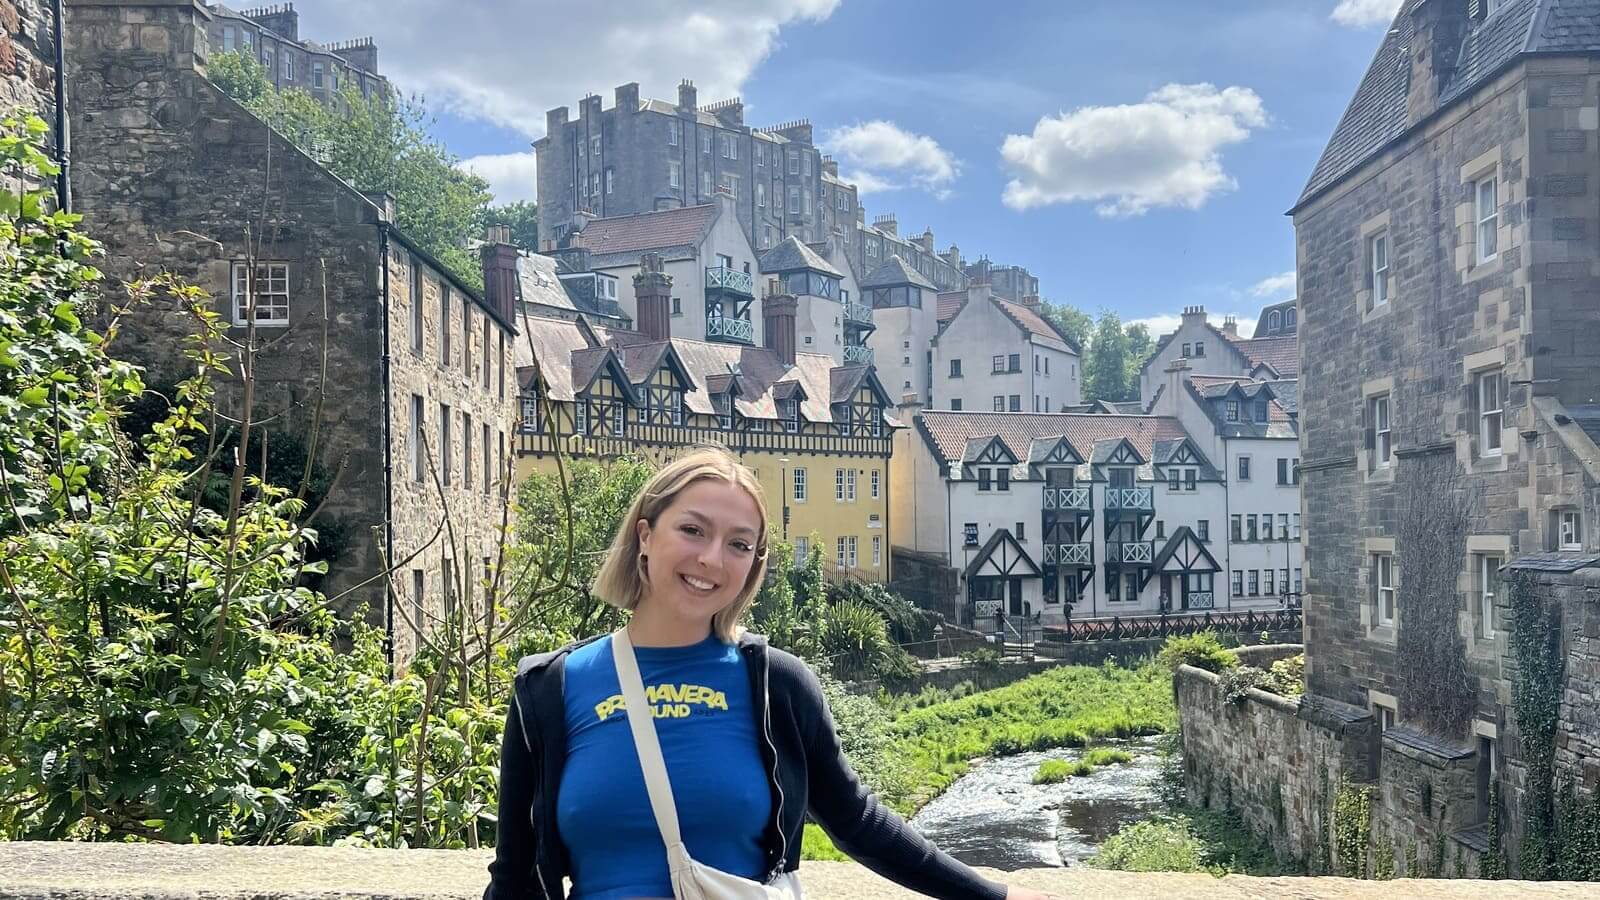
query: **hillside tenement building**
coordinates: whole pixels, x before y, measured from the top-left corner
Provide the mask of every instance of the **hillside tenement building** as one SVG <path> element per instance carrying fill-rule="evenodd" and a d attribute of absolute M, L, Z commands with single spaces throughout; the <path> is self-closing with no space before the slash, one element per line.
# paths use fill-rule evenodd
<path fill-rule="evenodd" d="M 278 89 L 301 89 L 325 104 L 335 104 L 344 88 L 355 88 L 365 97 L 389 95 L 388 79 L 378 73 L 378 50 L 371 37 L 324 44 L 302 38 L 299 33 L 299 15 L 292 2 L 237 10 L 219 3 L 209 5 L 211 17 L 205 29 L 211 52 L 240 52 L 254 57 L 265 69 L 267 80 Z"/>
<path fill-rule="evenodd" d="M 233 340 L 258 337 L 255 419 L 273 423 L 253 440 L 315 440 L 315 456 L 333 477 L 326 500 L 309 520 L 326 548 L 341 536 L 323 588 L 331 597 L 350 590 L 344 610 L 365 601 L 371 621 L 385 625 L 398 660 L 414 652 L 418 634 L 456 611 L 480 611 L 508 495 L 517 392 L 511 359 L 515 312 L 501 276 L 509 244 L 489 242 L 484 249 L 487 295 L 470 289 L 395 227 L 392 198 L 363 196 L 240 107 L 205 77 L 212 13 L 197 0 L 67 0 L 67 35 L 74 191 L 85 231 L 104 244 L 108 295 L 125 301 L 121 282 L 159 269 L 206 290 Z M 183 340 L 193 332 L 193 318 L 167 301 L 140 307 L 124 317 L 115 352 L 147 367 L 152 388 L 188 375 Z M 450 539 L 435 539 L 447 507 L 456 524 Z M 238 402 L 226 381 L 218 386 L 220 403 Z M 389 564 L 396 567 L 389 592 L 380 576 Z"/>
<path fill-rule="evenodd" d="M 1371 843 L 1343 866 L 1369 872 L 1371 858 L 1392 858 L 1397 877 L 1487 873 L 1491 856 L 1508 862 L 1511 875 L 1542 876 L 1537 849 L 1574 854 L 1572 804 L 1592 803 L 1600 789 L 1600 569 L 1600 181 L 1600 3 L 1595 0 L 1410 0 L 1403 4 L 1292 211 L 1297 239 L 1299 333 L 1308 348 L 1299 381 L 1306 574 L 1304 606 L 1307 693 L 1287 728 L 1271 705 L 1252 703 L 1226 721 L 1250 730 L 1186 748 L 1193 799 L 1230 802 L 1287 854 L 1311 859 L 1327 836 L 1327 810 L 1282 799 L 1323 795 L 1349 784 L 1371 789 Z M 1217 708 L 1183 709 L 1185 735 L 1203 739 Z M 1294 735 L 1265 754 L 1253 737 Z M 1556 623 L 1549 641 L 1534 635 L 1544 615 Z M 1226 748 L 1250 743 L 1248 757 Z"/>

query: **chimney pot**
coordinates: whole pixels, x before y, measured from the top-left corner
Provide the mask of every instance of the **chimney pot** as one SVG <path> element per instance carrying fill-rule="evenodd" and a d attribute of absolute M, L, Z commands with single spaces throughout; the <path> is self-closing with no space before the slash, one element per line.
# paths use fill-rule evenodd
<path fill-rule="evenodd" d="M 510 241 L 510 230 L 508 226 L 491 225 L 486 228 L 486 241 L 480 248 L 480 261 L 484 282 L 484 300 L 507 322 L 514 322 L 520 290 L 520 280 L 518 274 L 519 251 Z"/>
<path fill-rule="evenodd" d="M 796 362 L 796 318 L 798 303 L 794 296 L 782 291 L 781 284 L 777 279 L 770 279 L 768 285 L 768 294 L 762 301 L 764 345 L 774 351 L 785 364 L 792 365 Z"/>
<path fill-rule="evenodd" d="M 639 330 L 651 340 L 660 341 L 670 340 L 670 301 L 672 278 L 665 272 L 663 258 L 657 253 L 646 253 L 641 258 L 639 271 L 633 278 L 636 300 Z"/>

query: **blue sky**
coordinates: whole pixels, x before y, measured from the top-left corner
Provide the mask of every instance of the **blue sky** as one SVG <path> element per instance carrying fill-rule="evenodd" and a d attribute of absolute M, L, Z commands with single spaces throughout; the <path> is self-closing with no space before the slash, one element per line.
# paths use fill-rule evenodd
<path fill-rule="evenodd" d="M 1041 278 L 1045 298 L 1137 319 L 1174 315 L 1188 304 L 1252 319 L 1262 303 L 1292 297 L 1293 229 L 1286 217 L 1400 0 L 1071 0 L 974 3 L 932 0 L 609 0 L 586 4 L 493 0 L 301 0 L 302 33 L 317 40 L 371 33 L 380 43 L 383 70 L 404 89 L 422 91 L 438 117 L 435 134 L 508 197 L 530 192 L 533 168 L 528 142 L 542 133 L 544 110 L 598 92 L 609 107 L 614 86 L 636 79 L 647 96 L 672 98 L 679 77 L 695 79 L 702 103 L 737 94 L 746 102 L 746 121 L 757 124 L 808 117 L 821 142 L 864 187 L 867 215 L 896 212 L 902 232 L 931 226 L 940 249 L 955 241 L 966 255 L 1024 265 Z"/>

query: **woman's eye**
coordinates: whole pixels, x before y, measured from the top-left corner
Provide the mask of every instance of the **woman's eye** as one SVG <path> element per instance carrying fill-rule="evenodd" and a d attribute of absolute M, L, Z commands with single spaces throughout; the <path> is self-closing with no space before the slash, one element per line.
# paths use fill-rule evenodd
<path fill-rule="evenodd" d="M 740 541 L 734 541 L 734 547 L 742 552 L 750 552 L 753 548 L 748 542 Z"/>
<path fill-rule="evenodd" d="M 698 526 L 688 525 L 684 525 L 680 530 L 687 534 L 696 535 L 701 533 Z"/>

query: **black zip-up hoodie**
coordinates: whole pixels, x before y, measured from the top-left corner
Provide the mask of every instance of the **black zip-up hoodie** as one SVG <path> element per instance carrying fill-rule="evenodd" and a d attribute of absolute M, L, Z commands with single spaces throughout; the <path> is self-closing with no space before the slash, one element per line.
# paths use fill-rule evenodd
<path fill-rule="evenodd" d="M 841 850 L 877 873 L 909 889 L 943 900 L 1004 900 L 1006 889 L 935 848 L 862 785 L 841 751 L 838 735 L 816 676 L 802 661 L 787 652 L 769 647 L 764 637 L 746 632 L 737 643 L 751 679 L 760 749 L 771 789 L 773 814 L 762 836 L 769 880 L 799 867 L 803 826 L 808 810 Z M 570 876 L 570 860 L 556 826 L 556 797 L 566 756 L 564 669 L 567 653 L 586 642 L 524 659 L 519 666 L 503 740 L 496 852 L 484 900 L 565 900 L 563 879 Z"/>

